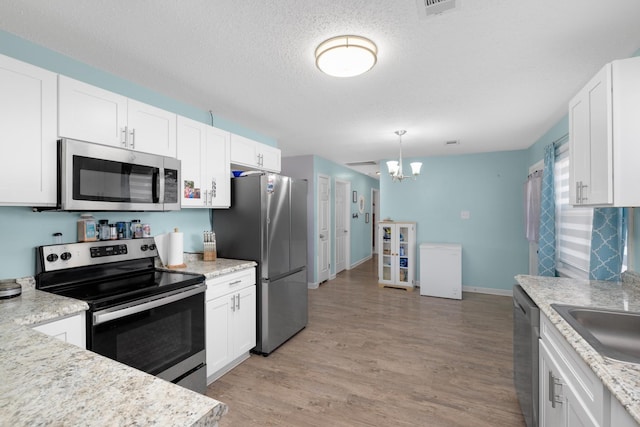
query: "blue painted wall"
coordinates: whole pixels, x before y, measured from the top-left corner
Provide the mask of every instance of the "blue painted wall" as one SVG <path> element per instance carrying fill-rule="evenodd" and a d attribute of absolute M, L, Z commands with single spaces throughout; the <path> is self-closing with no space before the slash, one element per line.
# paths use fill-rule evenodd
<path fill-rule="evenodd" d="M 337 164 L 318 156 L 314 156 L 314 168 L 316 179 L 318 174 L 327 175 L 331 177 L 331 188 L 332 194 L 335 194 L 335 180 L 349 181 L 351 184 L 351 192 L 356 191 L 358 196 L 365 195 L 365 212 L 356 218 L 351 218 L 351 240 L 350 244 L 351 258 L 351 264 L 353 265 L 371 256 L 372 252 L 371 227 L 371 222 L 365 224 L 365 213 L 368 213 L 371 218 L 371 188 L 379 189 L 379 181 L 341 165 Z M 334 199 L 332 196 L 331 211 L 331 222 L 332 226 L 331 233 L 332 242 L 335 242 L 335 206 Z M 358 208 L 358 204 L 350 202 L 348 208 L 351 214 L 359 213 Z M 335 245 L 332 245 L 331 259 L 335 261 Z M 332 262 L 331 273 L 335 275 L 335 262 Z M 314 187 L 315 195 L 315 200 L 317 200 L 317 182 Z"/>
<path fill-rule="evenodd" d="M 528 159 L 527 168 L 544 158 L 544 147 L 558 139 L 569 132 L 568 114 L 567 114 L 528 149 L 527 152 Z M 636 208 L 632 208 L 634 220 L 634 232 L 629 237 L 633 251 L 630 255 L 628 262 L 629 269 L 637 271 L 640 265 L 640 209 Z M 640 49 L 630 56 L 635 57 L 640 56 Z M 569 99 L 566 104 L 568 106 Z M 588 83 L 585 80 L 584 84 Z"/>
<path fill-rule="evenodd" d="M 365 212 L 360 215 L 356 203 L 349 202 L 350 214 L 359 213 L 358 218 L 351 218 L 350 222 L 351 232 L 350 248 L 351 254 L 351 266 L 372 256 L 372 237 L 371 188 L 379 189 L 379 181 L 346 167 L 317 156 L 308 156 L 282 158 L 282 174 L 309 180 L 308 216 L 309 220 L 308 228 L 309 232 L 308 257 L 308 281 L 313 284 L 318 284 L 318 260 L 317 256 L 318 240 L 317 232 L 318 218 L 317 196 L 318 192 L 318 175 L 327 175 L 330 179 L 331 193 L 335 194 L 335 179 L 351 182 L 351 191 L 357 191 L 358 196 L 365 195 Z M 330 209 L 332 246 L 331 251 L 331 275 L 335 275 L 335 199 L 331 197 Z M 370 222 L 365 224 L 365 213 L 369 213 Z"/>
<path fill-rule="evenodd" d="M 0 30 L 0 53 L 126 96 L 205 123 L 211 124 L 209 112 L 199 109 L 75 60 Z M 35 246 L 52 243 L 52 233 L 62 231 L 64 242 L 76 241 L 76 221 L 79 214 L 59 212 L 33 213 L 29 207 L 0 207 L 0 233 L 2 243 L 0 247 L 0 279 L 21 277 L 33 275 L 35 266 Z M 96 219 L 103 218 L 113 221 L 137 218 L 151 225 L 153 235 L 169 231 L 178 226 L 185 234 L 185 251 L 202 251 L 201 239 L 202 231 L 210 229 L 209 209 L 186 209 L 177 212 L 155 213 L 95 213 Z M 213 124 L 217 127 L 276 147 L 276 141 L 266 137 L 219 117 L 215 117 Z M 6 150 L 11 141 L 1 141 L 0 149 Z M 216 110 L 213 104 L 211 109 Z"/>
<path fill-rule="evenodd" d="M 417 221 L 417 243 L 432 242 L 462 244 L 462 280 L 463 286 L 510 291 L 514 283 L 514 275 L 528 272 L 528 245 L 524 235 L 523 202 L 523 184 L 526 177 L 527 151 L 514 151 L 440 157 L 405 159 L 405 163 L 416 160 L 423 162 L 422 172 L 415 182 L 411 180 L 400 183 L 393 183 L 387 174 L 382 174 L 380 182 L 381 206 L 381 218 L 397 221 Z M 468 211 L 471 217 L 467 220 L 461 219 L 461 211 Z M 420 276 L 419 267 L 417 273 L 418 281 Z"/>

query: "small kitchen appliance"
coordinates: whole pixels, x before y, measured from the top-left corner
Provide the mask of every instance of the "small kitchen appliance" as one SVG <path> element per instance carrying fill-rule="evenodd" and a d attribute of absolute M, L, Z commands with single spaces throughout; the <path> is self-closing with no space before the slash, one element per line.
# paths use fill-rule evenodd
<path fill-rule="evenodd" d="M 154 267 L 158 252 L 153 237 L 144 239 L 71 243 L 36 247 L 36 289 L 88 302 L 89 308 L 86 318 L 86 337 L 87 349 L 148 373 L 201 393 L 206 390 L 205 343 L 205 319 L 204 308 L 206 284 L 204 275 L 162 270 Z"/>
<path fill-rule="evenodd" d="M 180 209 L 180 179 L 181 163 L 178 159 L 116 147 L 65 138 L 58 141 L 58 209 L 70 211 L 167 211 Z"/>

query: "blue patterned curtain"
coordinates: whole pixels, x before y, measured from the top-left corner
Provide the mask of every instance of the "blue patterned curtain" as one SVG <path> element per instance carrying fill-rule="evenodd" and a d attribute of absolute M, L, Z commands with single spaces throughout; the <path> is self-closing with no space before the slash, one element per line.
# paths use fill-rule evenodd
<path fill-rule="evenodd" d="M 620 279 L 627 234 L 627 211 L 623 208 L 594 208 L 593 215 L 593 224 L 591 244 L 590 265 L 590 271 L 589 278 L 593 280 L 620 281 Z"/>
<path fill-rule="evenodd" d="M 538 274 L 541 276 L 547 276 L 554 277 L 556 274 L 556 243 L 555 220 L 555 203 L 554 180 L 555 152 L 554 143 L 545 147 L 544 164 L 544 169 L 542 183 L 540 221 L 538 259 Z"/>

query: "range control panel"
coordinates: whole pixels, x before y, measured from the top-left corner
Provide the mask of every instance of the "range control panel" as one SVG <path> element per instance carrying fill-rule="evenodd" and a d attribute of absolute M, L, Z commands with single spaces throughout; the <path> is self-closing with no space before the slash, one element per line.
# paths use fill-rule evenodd
<path fill-rule="evenodd" d="M 85 266 L 102 264 L 112 262 L 146 258 L 158 256 L 158 252 L 153 238 L 120 240 L 115 243 L 111 241 L 86 242 L 41 246 L 36 248 L 38 260 L 37 267 L 38 272 L 47 271 L 53 271 Z"/>
<path fill-rule="evenodd" d="M 118 244 L 116 245 L 103 246 L 95 247 L 90 247 L 90 255 L 92 258 L 108 256 L 119 255 L 127 255 L 127 244 Z"/>

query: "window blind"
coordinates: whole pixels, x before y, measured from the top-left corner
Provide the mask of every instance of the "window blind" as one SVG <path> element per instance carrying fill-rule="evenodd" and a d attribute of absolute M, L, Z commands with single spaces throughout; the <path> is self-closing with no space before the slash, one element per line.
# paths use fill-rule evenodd
<path fill-rule="evenodd" d="M 561 275 L 577 278 L 589 278 L 591 235 L 593 216 L 593 208 L 583 207 L 574 207 L 570 204 L 569 193 L 569 161 L 568 144 L 564 144 L 556 150 L 556 159 L 554 171 L 554 181 L 556 209 L 556 243 L 557 269 Z"/>

